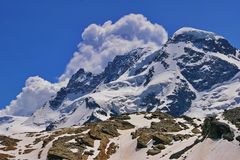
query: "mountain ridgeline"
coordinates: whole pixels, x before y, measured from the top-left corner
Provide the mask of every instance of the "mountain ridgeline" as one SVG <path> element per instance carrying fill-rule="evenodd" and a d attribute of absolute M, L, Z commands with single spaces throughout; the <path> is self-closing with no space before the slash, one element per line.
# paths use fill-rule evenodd
<path fill-rule="evenodd" d="M 106 67 L 102 73 L 96 74 L 88 72 L 81 68 L 70 79 L 68 85 L 60 90 L 55 97 L 51 99 L 42 107 L 35 112 L 25 123 L 28 124 L 51 126 L 50 128 L 68 127 L 74 125 L 79 125 L 100 120 L 106 120 L 112 115 L 119 115 L 125 113 L 132 113 L 144 111 L 153 112 L 159 109 L 174 116 L 180 116 L 184 114 L 193 115 L 205 115 L 209 113 L 216 113 L 221 112 L 225 109 L 236 107 L 240 102 L 240 74 L 240 58 L 239 50 L 232 46 L 225 38 L 214 33 L 191 28 L 182 28 L 176 32 L 166 43 L 157 50 L 149 48 L 137 48 L 123 55 L 116 56 Z M 228 94 L 230 90 L 232 94 Z"/>

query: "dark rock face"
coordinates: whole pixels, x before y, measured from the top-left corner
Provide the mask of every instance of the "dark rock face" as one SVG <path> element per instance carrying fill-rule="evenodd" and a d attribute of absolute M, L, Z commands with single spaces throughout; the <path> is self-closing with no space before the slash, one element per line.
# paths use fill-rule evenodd
<path fill-rule="evenodd" d="M 94 78 L 94 77 L 91 72 L 85 72 L 84 69 L 80 69 L 78 72 L 73 75 L 69 81 L 69 82 L 66 88 L 67 88 L 67 91 L 71 93 L 77 93 L 81 92 L 83 93 L 88 92 L 92 90 L 91 86 L 90 84 L 88 88 L 86 88 L 87 84 L 86 83 L 88 82 L 94 86 L 92 81 Z"/>
<path fill-rule="evenodd" d="M 113 61 L 108 63 L 107 67 L 105 69 L 102 73 L 95 75 L 90 72 L 85 72 L 84 69 L 79 69 L 79 71 L 73 75 L 69 81 L 68 85 L 64 88 L 61 89 L 57 94 L 55 98 L 49 101 L 50 105 L 50 107 L 54 110 L 56 110 L 62 103 L 68 94 L 76 94 L 79 96 L 84 95 L 88 93 L 93 92 L 100 83 L 108 83 L 117 79 L 118 78 L 125 72 L 140 58 L 141 58 L 142 54 L 140 54 L 142 50 L 141 48 L 134 50 L 125 55 L 120 55 L 115 57 Z"/>
<path fill-rule="evenodd" d="M 64 88 L 63 88 L 59 91 L 54 99 L 49 101 L 51 108 L 55 110 L 56 109 L 60 106 L 68 94 L 76 94 L 79 96 L 89 93 L 95 89 L 97 85 L 101 82 L 102 78 L 102 76 L 100 75 L 93 75 L 92 73 L 88 72 L 86 72 L 82 69 L 80 69 L 77 73 L 73 75 L 69 81 L 68 85 Z"/>
<path fill-rule="evenodd" d="M 100 107 L 95 101 L 93 98 L 89 97 L 90 98 L 85 98 L 86 107 L 90 109 L 93 109 L 100 108 Z"/>
<path fill-rule="evenodd" d="M 191 34 L 181 34 L 177 36 L 172 40 L 174 43 L 183 42 L 188 42 L 188 41 L 192 42 L 194 46 L 205 51 L 215 52 L 219 52 L 224 54 L 226 55 L 233 54 L 231 55 L 236 55 L 237 49 L 230 44 L 226 39 L 222 38 L 215 39 L 210 37 L 206 34 L 205 37 L 198 37 L 197 35 Z"/>
<path fill-rule="evenodd" d="M 46 131 L 52 131 L 57 127 L 52 123 L 51 123 L 46 127 Z"/>
<path fill-rule="evenodd" d="M 52 100 L 49 101 L 49 103 L 52 109 L 54 110 L 58 108 L 60 106 L 64 99 L 67 93 L 66 90 L 66 88 L 61 88 L 59 92 L 58 90 L 56 97 Z"/>
<path fill-rule="evenodd" d="M 101 115 L 106 116 L 107 116 L 107 113 L 103 110 L 98 110 L 95 112 Z"/>
<path fill-rule="evenodd" d="M 156 52 L 160 53 L 158 54 L 157 55 L 154 59 L 155 62 L 159 62 L 163 65 L 165 69 L 168 69 L 169 68 L 169 64 L 168 63 L 167 64 L 165 60 L 169 57 L 169 53 L 164 52 L 160 50 Z"/>
<path fill-rule="evenodd" d="M 158 53 L 154 59 L 154 61 L 158 62 L 162 62 L 163 61 L 169 57 L 169 54 L 165 52 L 164 52 L 161 50 L 160 50 L 156 52 L 158 52 Z"/>
<path fill-rule="evenodd" d="M 149 70 L 147 75 L 146 76 L 146 81 L 144 82 L 144 86 L 146 86 L 151 80 L 153 76 L 154 71 L 154 67 L 151 67 Z"/>
<path fill-rule="evenodd" d="M 201 91 L 208 89 L 209 89 L 214 85 L 228 80 L 232 78 L 235 74 L 239 72 L 239 71 L 238 67 L 233 64 L 231 64 L 219 58 L 207 55 L 204 53 L 195 51 L 189 48 L 185 48 L 185 52 L 188 53 L 179 57 L 177 61 L 177 65 L 181 68 L 181 72 L 184 76 L 193 86 L 196 90 Z"/>
<path fill-rule="evenodd" d="M 234 133 L 233 133 L 228 125 L 222 122 L 217 121 L 215 118 L 216 117 L 207 117 L 204 122 L 202 129 L 202 134 L 205 138 L 206 137 L 214 139 L 218 139 L 222 138 L 227 140 L 229 141 L 233 141 L 234 137 Z"/>
<path fill-rule="evenodd" d="M 159 105 L 160 105 L 160 103 L 159 99 L 157 99 L 155 94 L 153 93 L 149 93 L 149 94 L 144 97 L 143 96 L 142 103 L 141 102 L 140 106 L 145 107 L 147 107 L 147 111 L 150 111 L 155 107 Z"/>
<path fill-rule="evenodd" d="M 88 119 L 84 124 L 86 124 L 95 122 L 102 121 L 99 119 L 92 113 L 90 117 Z"/>
<path fill-rule="evenodd" d="M 172 101 L 172 102 L 166 105 L 169 107 L 165 108 L 164 108 L 170 115 L 179 116 L 181 115 L 188 110 L 191 106 L 192 102 L 196 97 L 195 93 L 189 89 L 187 82 L 186 82 L 183 80 L 181 80 L 181 82 L 176 84 L 176 86 L 172 95 L 167 96 L 168 99 Z"/>
<path fill-rule="evenodd" d="M 107 66 L 102 74 L 104 78 L 104 83 L 108 83 L 115 80 L 121 76 L 119 75 L 121 75 L 129 69 L 136 61 L 140 59 L 142 55 L 140 53 L 139 55 L 139 50 L 134 50 L 129 53 L 130 54 L 123 55 L 119 55 L 115 57 L 113 61 L 108 63 L 108 66 Z M 142 50 L 141 48 L 140 50 Z"/>

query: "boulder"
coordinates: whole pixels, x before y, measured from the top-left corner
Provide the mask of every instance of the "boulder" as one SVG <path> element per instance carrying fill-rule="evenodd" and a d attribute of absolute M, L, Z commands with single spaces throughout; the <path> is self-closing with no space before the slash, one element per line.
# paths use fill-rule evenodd
<path fill-rule="evenodd" d="M 191 133 L 198 134 L 202 132 L 197 128 L 194 128 L 191 130 L 193 132 Z"/>
<path fill-rule="evenodd" d="M 153 122 L 151 123 L 151 127 L 149 128 L 156 130 L 156 131 L 165 132 L 177 132 L 182 130 L 182 129 L 178 123 L 175 122 L 177 121 L 170 119 L 166 119 L 168 120 L 162 120 L 159 122 Z"/>
<path fill-rule="evenodd" d="M 113 125 L 107 125 L 109 126 L 105 126 L 102 128 L 101 129 L 102 132 L 112 136 L 112 137 L 116 137 L 120 135 L 117 130 L 117 128 Z"/>
<path fill-rule="evenodd" d="M 218 139 L 222 138 L 228 140 L 228 141 L 232 141 L 234 138 L 234 134 L 233 132 L 227 124 L 222 122 L 217 121 L 215 117 L 207 117 L 204 121 L 204 123 L 202 129 L 202 134 L 205 138 L 206 137 L 214 139 Z"/>
<path fill-rule="evenodd" d="M 151 141 L 152 137 L 153 136 L 149 133 L 147 133 L 143 132 L 139 137 L 137 140 L 137 147 L 138 149 L 143 148 L 147 148 L 148 143 Z"/>
<path fill-rule="evenodd" d="M 171 144 L 171 143 L 173 139 L 174 138 L 170 135 L 163 134 L 159 133 L 157 133 L 153 135 L 154 144 L 162 144 L 167 145 Z"/>
<path fill-rule="evenodd" d="M 147 155 L 155 155 L 160 153 L 162 151 L 158 149 L 150 149 L 147 151 Z"/>

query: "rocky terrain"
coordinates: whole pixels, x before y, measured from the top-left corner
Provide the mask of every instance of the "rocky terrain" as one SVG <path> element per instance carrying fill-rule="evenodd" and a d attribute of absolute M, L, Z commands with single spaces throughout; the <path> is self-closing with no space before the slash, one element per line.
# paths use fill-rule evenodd
<path fill-rule="evenodd" d="M 193 159 L 197 160 L 204 159 L 224 159 L 235 160 L 238 156 L 240 152 L 239 148 L 240 140 L 239 126 L 240 108 L 226 110 L 223 114 L 213 115 L 209 115 L 206 119 L 192 118 L 187 116 L 183 116 L 176 118 L 159 110 L 152 112 L 139 112 L 110 117 L 108 120 L 95 122 L 86 123 L 85 125 L 66 128 L 57 129 L 53 131 L 27 132 L 11 134 L 7 136 L 0 136 L 1 141 L 0 154 L 0 159 L 25 159 L 60 160 L 67 159 L 65 160 L 94 159 L 98 160 L 117 159 L 170 159 Z M 223 154 L 223 149 L 225 150 Z"/>

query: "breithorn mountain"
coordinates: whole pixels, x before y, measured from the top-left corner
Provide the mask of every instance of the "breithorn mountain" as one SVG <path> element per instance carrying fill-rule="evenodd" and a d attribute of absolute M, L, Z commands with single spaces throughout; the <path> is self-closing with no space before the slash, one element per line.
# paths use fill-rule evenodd
<path fill-rule="evenodd" d="M 48 129 L 67 127 L 108 119 L 112 115 L 119 115 L 125 113 L 131 113 L 143 111 L 152 112 L 158 109 L 171 115 L 176 116 L 186 115 L 201 117 L 211 113 L 219 113 L 226 109 L 233 108 L 239 105 L 240 101 L 240 51 L 234 47 L 223 37 L 211 32 L 190 28 L 181 28 L 162 46 L 157 51 L 150 48 L 137 48 L 124 55 L 116 56 L 112 62 L 109 62 L 104 71 L 99 74 L 94 74 L 86 71 L 82 68 L 71 77 L 67 86 L 63 88 L 43 106 L 24 122 L 25 125 L 42 126 L 50 128 Z"/>

